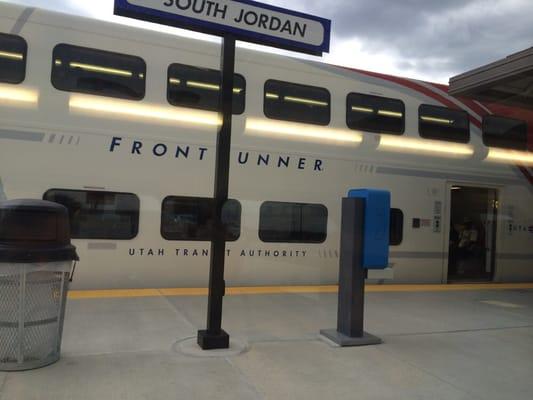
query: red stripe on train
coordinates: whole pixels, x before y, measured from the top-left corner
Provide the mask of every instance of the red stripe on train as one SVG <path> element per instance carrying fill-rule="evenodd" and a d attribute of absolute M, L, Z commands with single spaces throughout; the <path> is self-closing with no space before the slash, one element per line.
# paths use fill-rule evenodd
<path fill-rule="evenodd" d="M 341 67 L 350 70 L 369 76 L 389 81 L 406 87 L 414 90 L 436 100 L 449 108 L 458 109 L 457 105 L 446 97 L 435 92 L 422 85 L 408 79 L 379 73 L 351 68 Z M 496 104 L 483 104 L 484 107 L 494 114 L 504 115 L 511 118 L 526 120 L 528 124 L 528 150 L 533 151 L 533 111 Z M 485 109 L 472 100 L 458 97 L 457 99 L 481 117 L 489 114 Z M 517 166 L 528 181 L 533 185 L 533 174 L 525 167 L 521 166 Z M 448 93 L 448 86 L 440 84 L 428 82 L 423 82 L 447 93 Z M 469 121 L 481 130 L 481 122 L 469 114 Z"/>
<path fill-rule="evenodd" d="M 414 90 L 436 100 L 447 107 L 454 109 L 460 109 L 457 105 L 449 99 L 435 92 L 428 88 L 413 81 L 398 77 L 378 73 L 348 68 L 348 69 L 370 76 L 390 81 L 396 83 Z M 482 116 L 488 113 L 483 110 L 472 101 L 472 105 L 471 109 Z M 469 119 L 472 124 L 481 129 L 481 122 L 471 115 L 469 113 Z M 440 90 L 444 86 L 427 83 L 434 86 Z"/>

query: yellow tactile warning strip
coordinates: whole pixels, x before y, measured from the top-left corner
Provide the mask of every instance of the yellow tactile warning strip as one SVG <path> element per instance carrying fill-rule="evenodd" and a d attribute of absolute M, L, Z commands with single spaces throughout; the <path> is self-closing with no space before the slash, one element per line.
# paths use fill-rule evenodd
<path fill-rule="evenodd" d="M 410 285 L 366 285 L 366 292 L 429 292 L 499 290 L 533 289 L 533 283 L 508 283 L 502 284 L 496 283 L 476 284 L 452 284 L 444 285 L 438 284 Z M 171 296 L 207 296 L 207 288 L 163 288 L 161 289 L 127 289 L 105 290 L 70 291 L 69 298 L 76 299 L 117 298 L 148 297 Z M 229 287 L 226 291 L 227 295 L 287 294 L 310 293 L 337 293 L 337 285 L 323 285 L 321 286 L 271 286 L 249 287 Z"/>

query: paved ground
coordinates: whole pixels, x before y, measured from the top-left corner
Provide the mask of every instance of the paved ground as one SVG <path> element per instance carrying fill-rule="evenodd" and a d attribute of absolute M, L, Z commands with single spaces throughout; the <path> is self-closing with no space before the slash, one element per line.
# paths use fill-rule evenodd
<path fill-rule="evenodd" d="M 55 400 L 220 399 L 373 399 L 380 400 L 447 399 L 533 399 L 533 290 L 367 293 L 366 330 L 383 338 L 385 344 L 361 348 L 339 348 L 319 339 L 319 329 L 335 327 L 336 321 L 336 294 L 277 294 L 229 296 L 225 298 L 223 327 L 236 339 L 249 344 L 249 350 L 240 355 L 221 357 L 193 357 L 176 351 L 176 342 L 195 335 L 197 329 L 205 327 L 206 299 L 201 296 L 189 296 L 69 300 L 65 326 L 62 361 L 52 366 L 28 372 L 0 373 L 0 400 L 22 400 L 51 399 Z"/>

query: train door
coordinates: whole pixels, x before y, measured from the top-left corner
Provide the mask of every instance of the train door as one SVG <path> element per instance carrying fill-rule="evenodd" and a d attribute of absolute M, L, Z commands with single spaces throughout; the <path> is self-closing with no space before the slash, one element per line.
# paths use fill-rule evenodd
<path fill-rule="evenodd" d="M 498 191 L 492 188 L 474 187 L 459 185 L 452 185 L 451 189 L 450 222 L 448 269 L 448 282 L 461 281 L 489 281 L 493 279 L 494 273 L 498 199 Z"/>

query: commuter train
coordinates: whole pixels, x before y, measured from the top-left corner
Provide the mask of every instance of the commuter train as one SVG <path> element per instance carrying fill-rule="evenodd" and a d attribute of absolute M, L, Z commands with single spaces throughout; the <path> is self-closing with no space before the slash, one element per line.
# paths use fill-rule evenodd
<path fill-rule="evenodd" d="M 444 283 L 458 280 L 523 281 L 533 280 L 533 111 L 451 97 L 445 86 L 237 48 L 229 197 L 224 217 L 227 226 L 226 281 L 228 286 L 295 285 L 333 284 L 337 282 L 342 198 L 353 188 L 379 188 L 391 191 L 390 269 L 371 274 L 370 279 L 383 282 Z M 40 198 L 63 203 L 69 210 L 74 241 L 80 256 L 73 283 L 77 289 L 110 288 L 206 287 L 208 280 L 216 143 L 220 120 L 217 113 L 220 78 L 218 44 L 94 20 L 2 3 L 0 9 L 0 198 Z"/>

